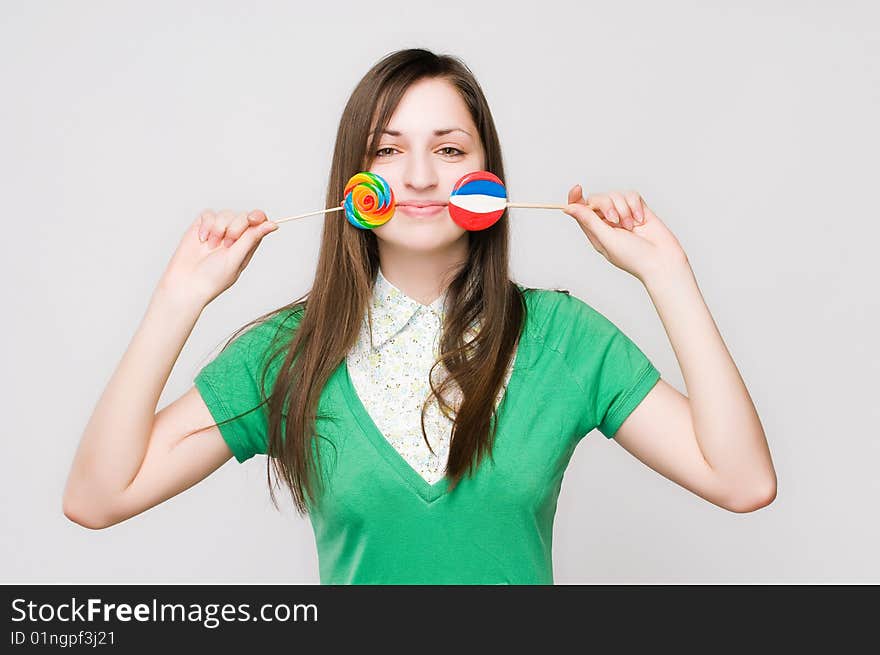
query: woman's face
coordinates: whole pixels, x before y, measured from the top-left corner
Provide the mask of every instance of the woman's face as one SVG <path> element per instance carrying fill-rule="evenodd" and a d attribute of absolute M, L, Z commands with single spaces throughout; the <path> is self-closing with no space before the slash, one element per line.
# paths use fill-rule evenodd
<path fill-rule="evenodd" d="M 396 202 L 396 212 L 388 222 L 372 230 L 384 244 L 417 251 L 437 251 L 461 239 L 467 232 L 451 220 L 448 211 L 449 196 L 456 182 L 467 173 L 484 169 L 484 154 L 478 133 L 467 107 L 455 87 L 443 79 L 431 78 L 418 81 L 409 87 L 396 108 L 373 156 L 369 171 L 382 176 L 393 190 Z M 429 205 L 420 209 L 414 204 Z"/>

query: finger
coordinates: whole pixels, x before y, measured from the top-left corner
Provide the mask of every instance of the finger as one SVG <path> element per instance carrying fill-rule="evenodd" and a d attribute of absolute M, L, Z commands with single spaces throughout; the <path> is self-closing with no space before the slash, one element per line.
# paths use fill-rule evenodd
<path fill-rule="evenodd" d="M 230 210 L 224 209 L 216 214 L 207 242 L 210 248 L 216 248 L 222 241 L 225 235 L 227 228 L 234 219 L 236 215 Z"/>
<path fill-rule="evenodd" d="M 594 246 L 604 253 L 607 249 L 604 244 L 610 239 L 614 238 L 615 227 L 604 221 L 588 206 L 576 203 L 568 205 L 565 212 L 573 216 L 587 233 L 588 237 L 593 236 L 596 240 L 590 239 Z"/>
<path fill-rule="evenodd" d="M 246 212 L 239 212 L 227 228 L 223 242 L 223 247 L 229 247 L 235 242 L 248 227 L 248 216 Z"/>
<path fill-rule="evenodd" d="M 571 188 L 568 195 L 568 204 L 576 203 L 591 207 L 595 211 L 598 206 L 591 206 L 591 203 L 584 197 L 582 185 L 578 184 Z"/>
<path fill-rule="evenodd" d="M 643 198 L 641 202 L 643 208 L 645 221 L 646 223 L 652 220 L 659 220 L 656 215 L 656 214 L 646 202 Z"/>
<path fill-rule="evenodd" d="M 229 252 L 238 257 L 240 261 L 244 262 L 250 251 L 256 248 L 263 236 L 278 229 L 278 225 L 269 221 L 265 221 L 259 225 L 248 227 L 242 235 L 229 248 Z"/>
<path fill-rule="evenodd" d="M 644 216 L 640 194 L 632 190 L 631 192 L 625 193 L 624 196 L 637 223 L 640 224 L 644 223 Z"/>
<path fill-rule="evenodd" d="M 262 210 L 256 209 L 248 213 L 248 223 L 252 225 L 256 225 L 264 221 L 268 220 L 266 214 Z"/>
<path fill-rule="evenodd" d="M 614 205 L 610 198 L 607 194 L 591 194 L 586 197 L 587 203 L 600 213 L 603 220 L 610 226 L 617 226 L 619 218 L 614 208 Z"/>
<path fill-rule="evenodd" d="M 201 212 L 198 218 L 198 236 L 200 242 L 205 242 L 211 229 L 215 215 L 212 209 L 206 209 Z"/>
<path fill-rule="evenodd" d="M 630 209 L 623 195 L 619 192 L 612 192 L 607 195 L 609 195 L 620 218 L 620 223 L 622 227 L 630 231 L 635 223 Z"/>

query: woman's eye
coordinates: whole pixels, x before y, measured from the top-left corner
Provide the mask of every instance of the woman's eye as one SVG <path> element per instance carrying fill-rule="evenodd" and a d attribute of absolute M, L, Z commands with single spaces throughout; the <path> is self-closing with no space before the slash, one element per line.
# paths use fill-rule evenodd
<path fill-rule="evenodd" d="M 440 152 L 447 156 L 453 157 L 465 154 L 464 152 L 454 147 L 445 147 L 440 149 Z M 376 150 L 376 157 L 386 157 L 392 154 L 396 149 L 392 147 L 384 147 Z"/>

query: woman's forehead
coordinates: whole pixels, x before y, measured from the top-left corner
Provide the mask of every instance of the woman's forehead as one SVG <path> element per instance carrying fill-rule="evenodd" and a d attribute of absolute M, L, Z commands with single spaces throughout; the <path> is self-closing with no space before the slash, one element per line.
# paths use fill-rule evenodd
<path fill-rule="evenodd" d="M 433 79 L 416 82 L 409 87 L 393 111 L 386 128 L 392 136 L 402 136 L 408 133 L 435 136 L 443 136 L 435 132 L 459 129 L 472 138 L 476 138 L 476 131 L 472 116 L 464 100 L 456 88 L 444 80 Z M 376 123 L 374 119 L 373 124 L 374 131 Z"/>

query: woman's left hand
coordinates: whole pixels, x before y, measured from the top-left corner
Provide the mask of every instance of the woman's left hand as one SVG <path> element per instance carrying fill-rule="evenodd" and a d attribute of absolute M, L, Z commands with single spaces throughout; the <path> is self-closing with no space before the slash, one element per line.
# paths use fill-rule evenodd
<path fill-rule="evenodd" d="M 688 264 L 687 256 L 677 239 L 665 225 L 653 212 L 637 192 L 629 191 L 590 194 L 584 199 L 581 185 L 575 185 L 569 192 L 567 209 L 562 210 L 576 220 L 596 250 L 614 265 L 630 273 L 643 282 L 649 277 Z"/>

